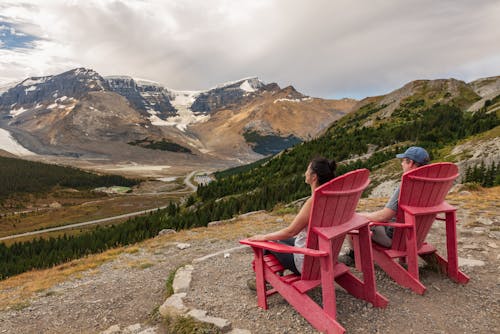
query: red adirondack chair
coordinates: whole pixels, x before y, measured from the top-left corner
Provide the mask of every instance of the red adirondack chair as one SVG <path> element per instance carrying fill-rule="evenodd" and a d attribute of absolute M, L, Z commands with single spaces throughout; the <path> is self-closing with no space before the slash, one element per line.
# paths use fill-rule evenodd
<path fill-rule="evenodd" d="M 458 269 L 457 243 L 456 234 L 456 208 L 446 203 L 445 198 L 454 181 L 459 176 L 457 166 L 451 163 L 436 163 L 417 168 L 406 173 L 402 177 L 399 199 L 399 206 L 395 223 L 372 222 L 371 225 L 394 226 L 394 231 L 392 245 L 389 249 L 373 242 L 373 257 L 375 262 L 391 277 L 400 285 L 411 289 L 419 294 L 423 294 L 426 289 L 419 279 L 418 256 L 428 260 L 432 260 L 439 265 L 440 269 L 456 282 L 464 284 L 468 282 L 470 278 Z M 435 247 L 425 241 L 432 224 L 436 220 L 446 221 L 447 260 L 438 254 Z M 352 234 L 355 253 L 358 262 L 358 236 Z M 444 213 L 445 219 L 435 217 L 440 213 Z M 406 270 L 401 264 L 407 264 Z"/>
<path fill-rule="evenodd" d="M 259 308 L 268 309 L 267 296 L 277 292 L 284 298 L 307 320 L 319 331 L 329 333 L 345 333 L 344 328 L 336 321 L 336 303 L 334 281 L 356 297 L 367 301 L 378 307 L 385 307 L 388 303 L 386 298 L 376 291 L 370 234 L 367 220 L 354 212 L 362 192 L 369 183 L 369 170 L 361 169 L 340 176 L 317 188 L 313 195 L 313 202 L 309 220 L 306 248 L 299 248 L 272 242 L 258 242 L 245 239 L 239 243 L 250 245 L 254 252 L 254 265 L 258 302 Z M 336 261 L 347 232 L 359 228 L 359 240 L 363 281 L 352 274 L 347 266 Z M 283 267 L 272 254 L 264 255 L 264 249 L 285 253 L 305 254 L 302 275 L 285 274 Z M 322 289 L 322 307 L 309 297 L 306 292 L 321 285 Z M 267 291 L 265 282 L 273 287 Z"/>

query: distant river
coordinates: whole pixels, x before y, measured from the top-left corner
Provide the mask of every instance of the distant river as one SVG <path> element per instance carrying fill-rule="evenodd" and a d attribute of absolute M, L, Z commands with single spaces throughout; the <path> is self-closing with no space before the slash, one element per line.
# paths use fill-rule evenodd
<path fill-rule="evenodd" d="M 25 155 L 33 155 L 36 154 L 28 150 L 22 146 L 17 142 L 15 140 L 7 130 L 3 129 L 0 128 L 0 149 L 4 150 L 13 154 L 22 156 Z"/>

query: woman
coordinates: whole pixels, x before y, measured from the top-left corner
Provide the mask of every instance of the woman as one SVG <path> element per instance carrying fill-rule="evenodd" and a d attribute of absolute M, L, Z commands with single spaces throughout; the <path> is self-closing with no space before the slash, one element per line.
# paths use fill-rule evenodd
<path fill-rule="evenodd" d="M 298 247 L 305 247 L 309 218 L 313 200 L 311 196 L 304 204 L 299 212 L 290 225 L 278 231 L 262 235 L 256 235 L 248 239 L 254 241 L 278 241 L 282 243 Z M 309 164 L 305 174 L 305 182 L 310 185 L 312 195 L 317 187 L 329 181 L 335 177 L 336 163 L 320 157 L 312 160 Z M 272 253 L 280 262 L 283 266 L 298 275 L 301 274 L 304 256 L 303 254 L 291 254 L 266 251 L 268 253 Z"/>

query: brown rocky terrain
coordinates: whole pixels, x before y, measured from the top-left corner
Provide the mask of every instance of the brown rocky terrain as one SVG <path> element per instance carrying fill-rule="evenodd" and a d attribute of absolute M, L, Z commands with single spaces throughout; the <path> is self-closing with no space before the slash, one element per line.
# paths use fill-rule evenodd
<path fill-rule="evenodd" d="M 250 264 L 253 255 L 249 249 L 239 247 L 238 240 L 257 233 L 274 230 L 288 223 L 294 216 L 289 209 L 243 215 L 218 225 L 159 236 L 155 238 L 132 246 L 108 251 L 46 270 L 29 272 L 0 282 L 0 333 L 168 333 L 157 311 L 164 301 L 167 276 L 178 268 L 187 264 L 193 264 L 192 279 L 184 301 L 186 307 L 205 310 L 209 316 L 223 318 L 232 323 L 232 327 L 240 330 L 233 333 L 315 333 L 314 329 L 278 295 L 271 296 L 267 312 L 256 307 L 256 293 L 246 288 L 246 281 L 253 276 Z M 458 207 L 458 242 L 461 269 L 472 278 L 467 285 L 457 285 L 422 263 L 421 277 L 428 289 L 423 297 L 398 286 L 377 268 L 376 273 L 378 290 L 390 299 L 386 309 L 377 309 L 345 293 L 339 288 L 337 296 L 338 321 L 351 333 L 497 333 L 500 326 L 500 252 L 500 232 L 499 209 L 500 187 L 475 191 L 458 190 L 448 196 L 448 202 Z M 441 251 L 445 250 L 443 225 L 436 222 L 428 238 Z M 387 198 L 370 198 L 360 200 L 359 210 L 370 210 L 382 206 Z M 318 294 L 314 290 L 313 297 L 319 299 Z"/>
<path fill-rule="evenodd" d="M 196 134 L 207 150 L 221 156 L 234 154 L 241 156 L 255 156 L 242 134 L 247 131 L 255 131 L 263 135 L 275 134 L 284 137 L 292 135 L 303 140 L 311 139 L 316 136 L 334 121 L 351 111 L 356 101 L 351 99 L 333 100 L 306 97 L 295 91 L 293 87 L 289 86 L 285 88 L 266 91 L 246 104 L 236 108 L 219 110 L 206 122 L 193 125 L 190 130 Z"/>

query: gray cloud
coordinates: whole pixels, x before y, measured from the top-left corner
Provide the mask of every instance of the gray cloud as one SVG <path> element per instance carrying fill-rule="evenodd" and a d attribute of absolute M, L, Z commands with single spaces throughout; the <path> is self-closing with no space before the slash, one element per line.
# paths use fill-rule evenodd
<path fill-rule="evenodd" d="M 255 75 L 267 82 L 276 82 L 283 86 L 292 84 L 300 91 L 313 96 L 338 98 L 346 96 L 359 98 L 386 93 L 414 79 L 453 77 L 467 81 L 486 76 L 500 75 L 500 31 L 497 27 L 500 11 L 499 1 L 467 1 L 393 0 L 364 2 L 360 1 L 314 1 L 256 0 L 172 1 L 150 0 L 69 2 L 60 0 L 43 3 L 32 0 L 20 3 L 16 2 L 0 4 L 1 19 L 13 25 L 16 31 L 40 37 L 33 50 L 0 50 L 0 81 L 10 81 L 28 76 L 53 74 L 78 66 L 93 68 L 104 75 L 125 74 L 157 81 L 175 89 L 205 89 L 222 82 Z"/>

